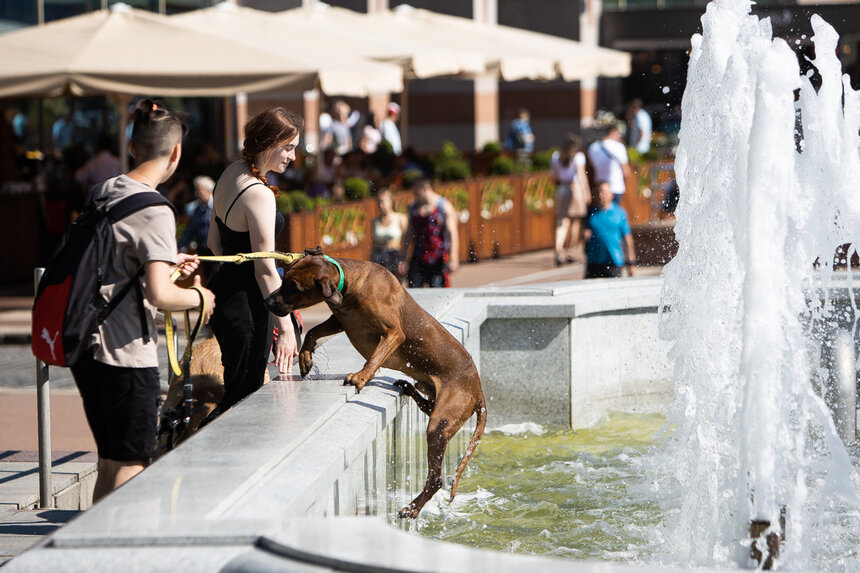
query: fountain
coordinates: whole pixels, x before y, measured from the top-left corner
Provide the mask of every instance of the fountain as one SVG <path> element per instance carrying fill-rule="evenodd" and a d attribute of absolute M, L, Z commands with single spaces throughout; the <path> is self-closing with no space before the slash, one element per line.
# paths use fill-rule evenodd
<path fill-rule="evenodd" d="M 666 517 L 660 541 L 652 541 L 657 562 L 682 566 L 747 567 L 854 571 L 860 569 L 860 504 L 857 475 L 845 446 L 854 446 L 856 430 L 856 336 L 859 318 L 850 269 L 850 250 L 842 246 L 860 240 L 860 96 L 841 75 L 835 30 L 818 16 L 811 17 L 815 55 L 810 72 L 801 76 L 797 57 L 785 41 L 773 38 L 770 23 L 751 14 L 751 1 L 722 0 L 709 4 L 702 20 L 704 33 L 693 37 L 676 168 L 681 194 L 675 231 L 681 249 L 663 271 L 661 337 L 671 343 L 675 400 L 670 409 L 671 435 L 660 441 L 653 462 Z M 836 271 L 837 253 L 849 267 L 848 272 Z M 673 468 L 670 477 L 661 476 L 660 466 Z"/>
<path fill-rule="evenodd" d="M 770 22 L 750 15 L 750 1 L 723 0 L 709 4 L 703 19 L 703 35 L 693 37 L 676 168 L 682 199 L 677 211 L 678 256 L 664 269 L 664 303 L 672 310 L 663 314 L 663 336 L 672 342 L 676 396 L 671 418 L 678 426 L 676 444 L 677 480 L 685 489 L 682 511 L 670 533 L 672 547 L 695 563 L 747 566 L 751 552 L 761 564 L 803 568 L 846 559 L 858 567 L 853 547 L 858 542 L 858 503 L 849 458 L 821 394 L 811 383 L 815 351 L 822 343 L 814 324 L 832 319 L 833 306 L 815 296 L 818 284 L 831 284 L 836 249 L 860 238 L 860 146 L 860 98 L 840 72 L 836 31 L 819 17 L 813 15 L 814 71 L 800 77 L 797 58 L 785 41 L 771 38 Z"/>
<path fill-rule="evenodd" d="M 775 567 L 785 570 L 857 571 L 860 540 L 860 478 L 840 434 L 850 441 L 856 431 L 854 392 L 856 383 L 855 354 L 858 314 L 851 274 L 834 269 L 833 252 L 860 235 L 860 202 L 850 194 L 860 177 L 858 94 L 840 77 L 835 30 L 814 16 L 815 74 L 800 77 L 798 61 L 785 41 L 773 39 L 769 24 L 751 15 L 749 0 L 721 0 L 708 5 L 702 36 L 694 37 L 676 170 L 681 189 L 676 228 L 680 250 L 661 278 L 578 282 L 510 289 L 416 291 L 416 299 L 466 345 L 482 372 L 492 425 L 541 421 L 591 427 L 610 411 L 659 414 L 669 401 L 669 425 L 656 447 L 620 479 L 622 485 L 635 472 L 652 481 L 636 489 L 663 508 L 642 557 L 625 558 L 626 544 L 612 557 L 657 570 L 700 566 L 723 570 Z M 425 423 L 410 400 L 402 399 L 390 383 L 401 375 L 385 370 L 358 395 L 340 383 L 363 362 L 342 334 L 324 343 L 320 379 L 275 381 L 257 392 L 52 536 L 49 542 L 7 564 L 10 571 L 119 569 L 137 561 L 194 571 L 281 570 L 294 567 L 352 570 L 453 570 L 628 571 L 629 567 L 484 551 L 422 539 L 391 527 L 393 512 L 412 496 L 409 487 L 424 475 L 421 439 Z M 830 399 L 840 412 L 838 428 L 826 404 Z"/>

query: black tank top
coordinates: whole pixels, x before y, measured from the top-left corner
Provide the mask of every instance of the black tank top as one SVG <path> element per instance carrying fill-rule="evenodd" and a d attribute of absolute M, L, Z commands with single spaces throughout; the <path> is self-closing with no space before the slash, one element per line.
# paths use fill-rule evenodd
<path fill-rule="evenodd" d="M 246 190 L 255 185 L 262 185 L 262 182 L 254 182 L 242 189 L 236 196 L 226 212 L 223 221 L 216 213 L 215 220 L 220 235 L 222 251 L 224 255 L 231 255 L 251 252 L 250 231 L 236 231 L 228 227 L 225 222 L 228 218 L 229 214 L 236 202 Z M 283 230 L 286 221 L 280 212 L 276 212 L 275 231 L 275 237 L 277 238 Z"/>

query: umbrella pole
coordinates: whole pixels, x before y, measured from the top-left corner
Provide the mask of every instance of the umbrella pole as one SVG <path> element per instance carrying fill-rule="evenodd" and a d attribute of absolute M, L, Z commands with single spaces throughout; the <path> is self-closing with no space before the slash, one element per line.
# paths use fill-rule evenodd
<path fill-rule="evenodd" d="M 401 109 L 400 118 L 400 129 L 402 145 L 402 149 L 405 150 L 409 144 L 409 102 L 408 91 L 409 82 L 405 77 L 404 79 L 403 90 L 401 94 L 401 100 L 400 105 Z"/>
<path fill-rule="evenodd" d="M 228 164 L 233 155 L 235 132 L 234 125 L 235 127 L 232 110 L 232 96 L 227 96 L 222 98 L 224 135 L 224 156 L 227 160 Z"/>
<path fill-rule="evenodd" d="M 236 150 L 242 150 L 245 135 L 244 131 L 244 127 L 248 120 L 248 100 L 247 93 L 243 92 L 236 93 L 235 103 L 236 117 Z"/>
<path fill-rule="evenodd" d="M 320 106 L 320 91 L 318 87 L 314 89 L 303 92 L 303 99 L 305 127 L 304 137 L 306 149 L 311 153 L 316 154 L 318 153 L 320 138 L 319 122 Z"/>

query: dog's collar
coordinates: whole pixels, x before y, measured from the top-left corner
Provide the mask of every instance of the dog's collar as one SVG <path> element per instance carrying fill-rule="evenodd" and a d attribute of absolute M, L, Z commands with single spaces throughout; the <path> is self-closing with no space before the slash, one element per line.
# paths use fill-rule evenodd
<path fill-rule="evenodd" d="M 335 265 L 338 270 L 339 274 L 339 280 L 337 290 L 340 293 L 342 293 L 344 285 L 344 273 L 342 268 L 340 264 L 336 260 L 331 257 L 327 255 L 323 255 L 323 258 L 328 261 Z"/>

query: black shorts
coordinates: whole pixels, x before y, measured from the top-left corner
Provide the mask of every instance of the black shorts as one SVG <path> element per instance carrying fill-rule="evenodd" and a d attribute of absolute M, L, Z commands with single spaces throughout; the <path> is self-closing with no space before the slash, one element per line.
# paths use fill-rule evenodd
<path fill-rule="evenodd" d="M 96 361 L 90 352 L 85 354 L 70 368 L 82 398 L 87 419 L 97 445 L 99 458 L 117 461 L 146 461 L 157 454 L 157 437 L 158 405 L 161 395 L 158 367 L 138 368 L 112 366 Z"/>
<path fill-rule="evenodd" d="M 431 288 L 443 288 L 448 286 L 448 281 L 445 264 L 441 261 L 431 265 L 425 264 L 418 260 L 414 259 L 409 263 L 407 278 L 409 288 L 422 288 L 426 285 Z"/>
<path fill-rule="evenodd" d="M 587 279 L 594 278 L 617 278 L 622 276 L 622 267 L 611 264 L 587 263 L 585 278 Z"/>

